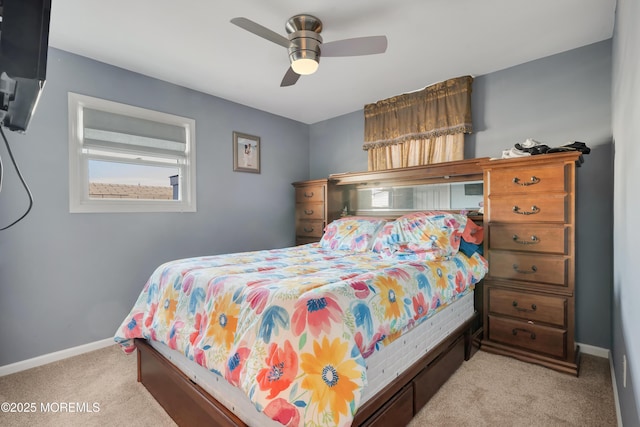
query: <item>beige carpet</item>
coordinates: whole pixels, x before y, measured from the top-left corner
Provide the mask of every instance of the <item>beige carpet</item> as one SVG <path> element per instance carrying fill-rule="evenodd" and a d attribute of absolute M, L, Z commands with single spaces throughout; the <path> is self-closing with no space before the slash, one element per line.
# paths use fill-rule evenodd
<path fill-rule="evenodd" d="M 608 360 L 584 355 L 581 364 L 581 375 L 577 378 L 501 356 L 489 354 L 481 351 L 459 369 L 411 423 L 411 427 L 434 426 L 616 426 L 616 418 Z M 126 356 L 114 346 L 0 378 L 0 402 L 14 402 L 14 409 L 35 408 L 36 413 L 0 413 L 0 426 L 175 426 L 173 422 L 149 394 L 144 387 L 136 382 L 136 356 Z M 71 405 L 76 412 L 68 412 Z"/>
<path fill-rule="evenodd" d="M 479 351 L 469 362 L 465 362 L 411 422 L 410 427 L 431 426 L 538 426 L 542 427 L 565 426 L 592 426 L 596 427 L 617 426 L 617 421 L 608 359 L 585 355 L 581 356 L 580 376 L 576 377 L 561 373 L 536 365 L 526 363 L 510 358 Z"/>

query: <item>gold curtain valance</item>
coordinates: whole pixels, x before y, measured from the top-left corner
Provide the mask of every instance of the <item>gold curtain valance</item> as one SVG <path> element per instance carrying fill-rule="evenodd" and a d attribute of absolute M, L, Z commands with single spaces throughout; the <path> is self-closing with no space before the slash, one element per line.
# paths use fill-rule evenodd
<path fill-rule="evenodd" d="M 470 76 L 462 76 L 429 86 L 422 90 L 397 96 L 366 105 L 364 109 L 365 121 L 365 141 L 363 149 L 368 150 L 372 148 L 390 145 L 413 139 L 426 139 L 459 133 L 471 133 L 472 129 L 471 112 L 471 86 L 474 79 Z"/>

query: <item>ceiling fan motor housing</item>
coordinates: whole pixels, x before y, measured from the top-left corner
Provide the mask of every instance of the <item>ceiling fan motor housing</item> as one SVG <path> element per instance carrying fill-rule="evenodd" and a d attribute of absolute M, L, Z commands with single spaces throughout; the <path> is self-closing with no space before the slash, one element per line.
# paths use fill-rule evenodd
<path fill-rule="evenodd" d="M 301 14 L 294 16 L 288 20 L 285 26 L 289 39 L 291 43 L 288 49 L 290 61 L 293 66 L 301 60 L 310 60 L 315 62 L 316 69 L 320 59 L 322 39 L 320 33 L 322 30 L 322 22 L 314 16 Z M 294 70 L 300 74 L 309 74 L 311 73 L 300 72 L 294 68 Z"/>

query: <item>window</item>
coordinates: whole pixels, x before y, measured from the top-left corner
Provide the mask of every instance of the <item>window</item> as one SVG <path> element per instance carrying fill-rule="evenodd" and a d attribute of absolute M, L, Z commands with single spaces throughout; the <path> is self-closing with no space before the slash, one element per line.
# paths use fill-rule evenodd
<path fill-rule="evenodd" d="M 195 120 L 77 94 L 69 93 L 70 212 L 196 212 L 195 171 Z"/>

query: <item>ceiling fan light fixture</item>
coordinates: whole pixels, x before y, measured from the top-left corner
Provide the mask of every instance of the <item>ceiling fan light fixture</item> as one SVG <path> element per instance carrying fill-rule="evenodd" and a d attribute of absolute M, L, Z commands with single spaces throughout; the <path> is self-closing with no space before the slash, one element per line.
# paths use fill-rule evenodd
<path fill-rule="evenodd" d="M 301 75 L 310 75 L 317 71 L 322 51 L 324 56 L 335 57 L 368 55 L 384 53 L 387 47 L 387 40 L 386 36 L 359 37 L 334 41 L 323 46 L 323 40 L 320 34 L 322 30 L 322 22 L 316 17 L 306 14 L 301 14 L 290 17 L 285 26 L 287 38 L 261 25 L 243 17 L 232 18 L 231 23 L 264 39 L 288 49 L 290 65 L 279 86 L 284 87 L 295 85 Z"/>
<path fill-rule="evenodd" d="M 305 30 L 300 30 L 289 34 L 289 38 L 291 42 L 289 49 L 289 55 L 291 67 L 296 74 L 303 75 L 313 74 L 317 71 L 321 54 L 320 46 L 322 42 L 322 37 L 317 32 Z"/>
<path fill-rule="evenodd" d="M 319 56 L 312 51 L 297 51 L 290 54 L 291 63 L 291 67 L 296 74 L 303 75 L 309 75 L 314 73 L 317 71 L 319 64 Z"/>

